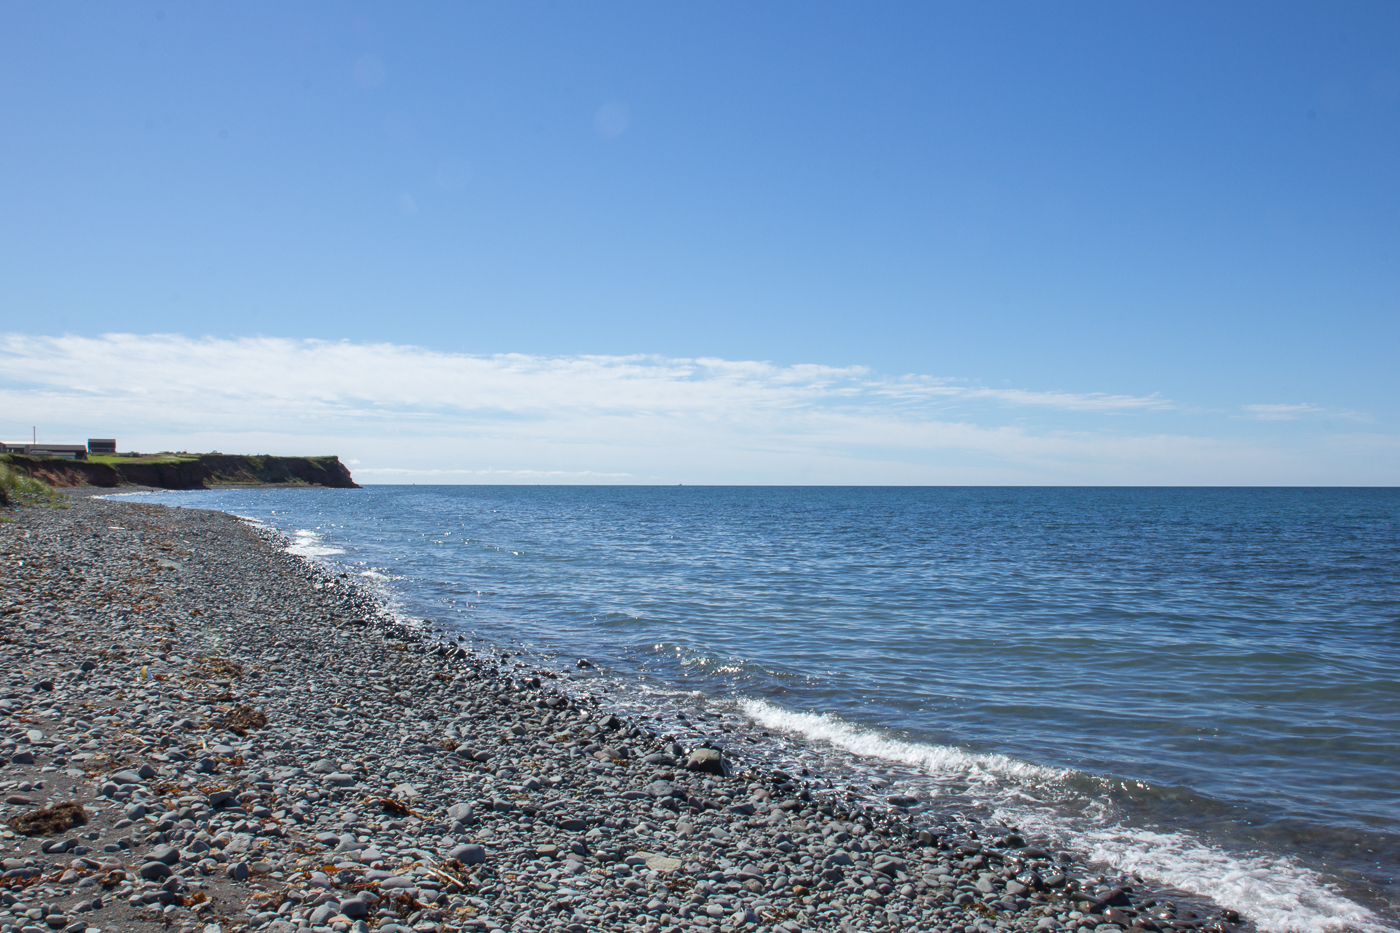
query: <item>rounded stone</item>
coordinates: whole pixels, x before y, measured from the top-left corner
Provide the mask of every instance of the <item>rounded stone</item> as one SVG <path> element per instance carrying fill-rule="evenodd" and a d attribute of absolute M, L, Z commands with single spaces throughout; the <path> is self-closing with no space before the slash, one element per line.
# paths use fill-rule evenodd
<path fill-rule="evenodd" d="M 149 858 L 154 861 L 162 862 L 168 865 L 175 865 L 180 859 L 180 854 L 179 850 L 172 846 L 162 844 L 155 847 L 151 850 Z"/>
<path fill-rule="evenodd" d="M 486 863 L 486 853 L 483 846 L 474 844 L 463 844 L 452 849 L 449 854 L 449 858 L 455 859 L 467 865 Z"/>
<path fill-rule="evenodd" d="M 140 866 L 138 873 L 143 879 L 152 881 L 161 880 L 167 877 L 171 874 L 171 868 L 165 861 L 148 861 Z"/>

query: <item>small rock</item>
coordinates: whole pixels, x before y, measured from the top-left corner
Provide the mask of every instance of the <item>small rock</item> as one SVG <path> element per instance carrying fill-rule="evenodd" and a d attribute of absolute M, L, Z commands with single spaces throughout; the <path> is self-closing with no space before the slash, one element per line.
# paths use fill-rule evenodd
<path fill-rule="evenodd" d="M 731 919 L 731 925 L 736 926 L 746 925 L 749 926 L 756 925 L 762 920 L 757 912 L 750 907 L 736 912 Z"/>
<path fill-rule="evenodd" d="M 171 869 L 169 865 L 162 861 L 148 861 L 140 866 L 138 873 L 142 878 L 151 881 L 156 881 L 161 880 L 167 877 L 171 874 Z"/>
<path fill-rule="evenodd" d="M 449 858 L 455 859 L 467 865 L 480 864 L 486 862 L 486 853 L 483 846 L 475 844 L 463 844 L 452 849 L 449 854 Z"/>
<path fill-rule="evenodd" d="M 151 850 L 150 856 L 150 860 L 162 862 L 168 865 L 175 865 L 180 859 L 180 853 L 178 849 L 169 845 L 162 844 L 157 846 Z"/>
<path fill-rule="evenodd" d="M 679 859 L 662 855 L 651 855 L 646 859 L 645 864 L 649 870 L 660 872 L 671 872 L 681 869 L 683 862 Z"/>
<path fill-rule="evenodd" d="M 329 922 L 330 918 L 336 915 L 339 911 L 339 904 L 332 901 L 321 905 L 316 908 L 309 917 L 310 923 L 314 926 L 319 926 L 324 925 Z"/>
<path fill-rule="evenodd" d="M 685 766 L 687 770 L 706 773 L 723 774 L 724 770 L 722 755 L 717 749 L 705 748 L 696 748 L 688 757 Z"/>
<path fill-rule="evenodd" d="M 248 864 L 242 861 L 238 861 L 229 863 L 226 869 L 226 874 L 229 879 L 233 881 L 245 881 L 250 875 L 250 870 Z"/>
<path fill-rule="evenodd" d="M 353 920 L 358 919 L 362 919 L 368 916 L 369 908 L 367 904 L 363 899 L 357 898 L 350 898 L 340 903 L 339 910 L 344 916 Z"/>
<path fill-rule="evenodd" d="M 891 876 L 893 876 L 899 872 L 907 870 L 907 864 L 902 860 L 897 858 L 886 856 L 876 858 L 873 867 L 875 871 Z"/>

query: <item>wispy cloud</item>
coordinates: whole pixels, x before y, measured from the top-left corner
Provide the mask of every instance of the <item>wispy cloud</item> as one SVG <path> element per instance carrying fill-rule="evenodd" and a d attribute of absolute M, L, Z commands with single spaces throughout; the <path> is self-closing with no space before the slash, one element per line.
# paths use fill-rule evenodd
<path fill-rule="evenodd" d="M 1293 421 L 1308 417 L 1321 417 L 1366 423 L 1375 420 L 1369 413 L 1348 409 L 1329 408 L 1309 403 L 1282 403 L 1278 404 L 1252 404 L 1241 406 L 1245 414 L 1234 416 L 1251 420 L 1274 421 Z"/>
<path fill-rule="evenodd" d="M 0 409 L 10 431 L 37 422 L 80 438 L 88 432 L 168 447 L 335 452 L 358 460 L 356 475 L 379 481 L 458 482 L 1113 482 L 1264 482 L 1327 481 L 1326 455 L 1164 430 L 1163 415 L 1185 418 L 1173 401 L 1157 396 L 989 388 L 963 380 L 923 375 L 885 376 L 860 366 L 778 365 L 769 362 L 624 356 L 463 355 L 401 345 L 256 338 L 223 339 L 116 334 L 95 338 L 0 335 Z M 1394 475 L 1393 447 L 1361 440 L 1373 468 Z M 1250 406 L 1257 414 L 1296 411 L 1293 406 Z"/>
<path fill-rule="evenodd" d="M 1088 412 L 1099 411 L 1165 410 L 1176 407 L 1171 401 L 1157 395 L 1149 396 L 1116 395 L 1104 393 L 1077 393 L 989 388 L 929 377 L 906 376 L 901 378 L 872 382 L 869 387 L 872 392 L 890 398 L 913 400 L 990 401 L 1011 407 L 1017 406 Z"/>
<path fill-rule="evenodd" d="M 1004 405 L 1083 411 L 1125 410 L 1167 407 L 1170 403 L 1155 397 L 995 389 L 918 376 L 884 377 L 859 366 L 777 365 L 765 362 L 625 356 L 540 357 L 516 354 L 480 355 L 446 353 L 411 346 L 260 338 L 221 339 L 115 334 L 99 338 L 10 336 L 0 337 L 0 362 L 9 381 L 109 398 L 115 393 L 157 405 L 160 399 L 198 397 L 206 400 L 201 409 L 223 402 L 232 409 L 256 398 L 264 408 L 368 415 L 376 411 L 466 411 L 524 416 L 563 411 L 618 414 L 782 410 L 850 402 L 867 405 L 883 400 L 922 401 L 989 401 Z"/>
<path fill-rule="evenodd" d="M 1252 404 L 1241 406 L 1248 416 L 1260 420 L 1295 420 L 1300 417 L 1307 414 L 1323 412 L 1327 410 L 1320 406 L 1304 403 L 1295 404 Z"/>

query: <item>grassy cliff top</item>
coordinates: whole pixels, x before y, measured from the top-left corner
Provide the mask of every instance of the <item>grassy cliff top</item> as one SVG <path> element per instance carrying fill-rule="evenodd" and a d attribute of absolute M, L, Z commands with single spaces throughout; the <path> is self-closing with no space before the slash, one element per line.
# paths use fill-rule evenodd
<path fill-rule="evenodd" d="M 163 452 L 153 454 L 125 455 L 115 454 L 89 454 L 86 459 L 91 462 L 103 463 L 115 466 L 133 463 L 173 463 L 198 461 L 201 455 L 197 454 Z"/>
<path fill-rule="evenodd" d="M 38 458 L 15 454 L 4 456 L 4 461 L 34 478 L 55 486 L 93 485 L 97 486 L 140 485 L 178 489 L 207 488 L 211 485 L 304 485 L 340 488 L 357 488 L 349 471 L 335 455 L 302 457 L 176 452 L 165 452 L 132 456 L 97 454 L 82 460 L 58 458 Z"/>

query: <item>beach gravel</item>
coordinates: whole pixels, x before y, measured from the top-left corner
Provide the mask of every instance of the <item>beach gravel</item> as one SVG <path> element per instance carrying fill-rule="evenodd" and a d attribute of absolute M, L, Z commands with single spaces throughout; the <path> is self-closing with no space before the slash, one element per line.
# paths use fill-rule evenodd
<path fill-rule="evenodd" d="M 464 930 L 672 933 L 927 930 L 954 931 L 1227 929 L 1239 918 L 1154 897 L 1131 877 L 1099 877 L 1041 839 L 1032 846 L 1011 827 L 907 816 L 912 797 L 873 807 L 817 793 L 807 779 L 727 756 L 719 747 L 687 747 L 619 714 L 556 671 L 505 664 L 503 653 L 438 641 L 398 624 L 354 581 L 287 553 L 277 536 L 222 513 L 76 498 L 69 508 L 13 509 L 0 529 L 0 857 L 0 933 L 124 931 L 315 933 L 435 933 Z"/>

